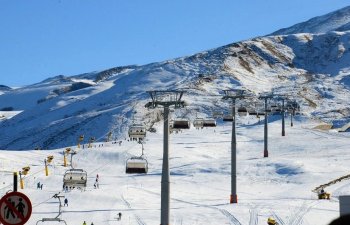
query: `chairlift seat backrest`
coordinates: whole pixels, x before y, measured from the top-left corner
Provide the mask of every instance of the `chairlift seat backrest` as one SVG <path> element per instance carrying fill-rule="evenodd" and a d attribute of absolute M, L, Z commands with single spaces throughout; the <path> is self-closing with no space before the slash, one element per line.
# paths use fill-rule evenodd
<path fill-rule="evenodd" d="M 204 121 L 204 119 L 202 118 L 196 118 L 193 122 L 193 126 L 197 128 L 199 128 L 203 127 Z"/>
<path fill-rule="evenodd" d="M 126 165 L 126 173 L 147 173 L 148 171 L 148 163 L 146 159 L 144 157 L 140 156 L 141 157 L 132 157 L 128 159 L 127 158 Z"/>
<path fill-rule="evenodd" d="M 231 115 L 224 115 L 223 117 L 223 121 L 227 121 L 228 122 L 233 121 L 233 116 Z"/>
<path fill-rule="evenodd" d="M 216 127 L 216 120 L 215 119 L 207 118 L 208 119 L 204 119 L 203 127 Z"/>
<path fill-rule="evenodd" d="M 81 169 L 70 169 L 65 172 L 63 179 L 63 186 L 74 187 L 86 187 L 87 181 L 87 172 Z"/>
<path fill-rule="evenodd" d="M 130 138 L 144 138 L 146 135 L 146 127 L 140 124 L 133 124 L 133 125 L 129 127 L 129 129 L 128 133 Z"/>
<path fill-rule="evenodd" d="M 173 121 L 173 125 L 172 128 L 177 129 L 189 129 L 190 127 L 190 121 L 186 119 L 177 119 Z"/>
<path fill-rule="evenodd" d="M 247 108 L 245 107 L 239 107 L 237 111 L 239 116 L 247 116 L 248 112 Z"/>

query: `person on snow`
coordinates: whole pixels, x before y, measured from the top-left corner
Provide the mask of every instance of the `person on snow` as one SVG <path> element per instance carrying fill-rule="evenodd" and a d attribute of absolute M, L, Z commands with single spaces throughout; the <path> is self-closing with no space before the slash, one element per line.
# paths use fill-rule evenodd
<path fill-rule="evenodd" d="M 68 208 L 68 199 L 66 197 L 64 201 L 64 206 L 67 206 Z"/>
<path fill-rule="evenodd" d="M 86 222 L 84 220 L 83 225 L 86 225 Z"/>

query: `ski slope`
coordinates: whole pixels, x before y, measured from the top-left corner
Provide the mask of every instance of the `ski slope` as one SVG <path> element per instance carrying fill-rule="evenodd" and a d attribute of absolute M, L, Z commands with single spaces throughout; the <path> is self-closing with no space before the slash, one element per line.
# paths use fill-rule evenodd
<path fill-rule="evenodd" d="M 269 158 L 263 158 L 263 121 L 258 125 L 255 117 L 239 119 L 237 130 L 237 172 L 238 204 L 229 204 L 230 188 L 230 155 L 231 123 L 219 123 L 218 127 L 199 130 L 192 128 L 170 136 L 171 206 L 170 212 L 172 225 L 226 224 L 263 225 L 269 216 L 274 216 L 280 224 L 291 225 L 325 225 L 339 216 L 338 195 L 350 194 L 350 181 L 344 181 L 326 189 L 332 193 L 331 200 L 317 200 L 316 195 L 310 191 L 319 185 L 349 173 L 349 133 L 331 133 L 317 131 L 310 129 L 317 123 L 303 118 L 297 118 L 292 128 L 286 119 L 286 137 L 281 137 L 281 120 L 277 117 L 271 117 L 269 125 Z M 148 133 L 144 146 L 146 156 L 149 162 L 149 173 L 145 175 L 125 174 L 125 161 L 129 156 L 141 154 L 141 144 L 124 140 L 121 145 L 110 142 L 94 143 L 93 148 L 75 149 L 79 152 L 73 159 L 73 166 L 88 171 L 88 186 L 86 191 L 73 190 L 68 192 L 62 192 L 62 178 L 66 169 L 63 165 L 63 149 L 50 150 L 0 151 L 0 196 L 12 188 L 12 172 L 21 170 L 23 166 L 30 166 L 31 170 L 25 178 L 25 189 L 20 191 L 28 195 L 32 202 L 33 212 L 28 224 L 33 225 L 42 218 L 55 217 L 58 211 L 58 200 L 51 197 L 60 191 L 69 201 L 69 207 L 63 207 L 62 218 L 70 225 L 82 224 L 84 220 L 90 225 L 92 221 L 96 225 L 121 225 L 131 224 L 148 225 L 160 223 L 160 189 L 163 139 L 162 122 L 156 125 L 157 133 Z M 43 160 L 50 155 L 54 156 L 53 164 L 49 166 L 49 177 L 45 176 Z M 95 189 L 93 185 L 97 174 L 99 174 L 99 188 Z M 43 185 L 43 190 L 37 190 L 35 184 L 40 181 Z M 118 212 L 122 212 L 122 219 L 117 221 Z M 56 224 L 51 222 L 38 224 Z"/>

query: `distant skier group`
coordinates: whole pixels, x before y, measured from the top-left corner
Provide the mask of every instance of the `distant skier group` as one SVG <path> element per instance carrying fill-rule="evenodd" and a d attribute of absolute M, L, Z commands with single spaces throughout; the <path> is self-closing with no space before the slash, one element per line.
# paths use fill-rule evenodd
<path fill-rule="evenodd" d="M 37 189 L 38 189 L 42 190 L 43 188 L 43 184 L 39 182 L 37 184 Z"/>
<path fill-rule="evenodd" d="M 83 225 L 87 225 L 85 220 L 83 223 Z M 91 225 L 94 225 L 93 221 L 92 223 L 91 221 Z"/>

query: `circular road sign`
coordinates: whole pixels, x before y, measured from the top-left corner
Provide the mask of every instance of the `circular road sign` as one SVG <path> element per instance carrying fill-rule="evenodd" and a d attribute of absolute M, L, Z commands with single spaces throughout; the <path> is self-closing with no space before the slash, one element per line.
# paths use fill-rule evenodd
<path fill-rule="evenodd" d="M 30 201 L 28 197 L 22 193 L 18 192 L 11 192 L 3 196 L 0 200 L 0 222 L 5 225 L 24 225 L 29 219 L 31 215 L 32 211 L 32 206 Z"/>

